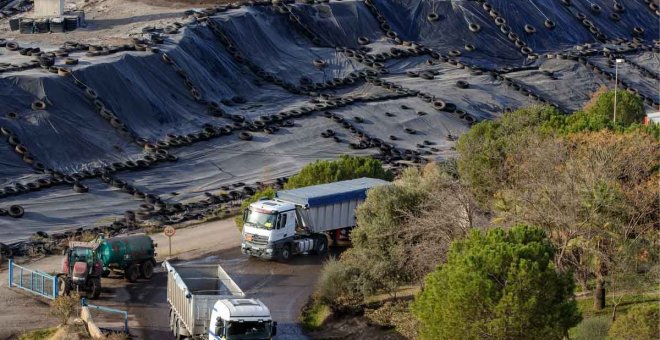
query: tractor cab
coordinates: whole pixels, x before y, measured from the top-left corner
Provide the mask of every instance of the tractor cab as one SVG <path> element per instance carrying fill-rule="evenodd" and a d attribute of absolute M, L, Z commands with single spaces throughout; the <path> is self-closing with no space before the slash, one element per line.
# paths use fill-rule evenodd
<path fill-rule="evenodd" d="M 101 288 L 100 280 L 103 265 L 97 254 L 98 243 L 90 242 L 79 242 L 73 241 L 69 243 L 69 247 L 65 254 L 62 264 L 62 274 L 59 275 L 60 279 L 61 293 L 68 294 L 73 290 L 80 292 L 87 292 L 90 297 L 95 298 L 100 294 Z"/>

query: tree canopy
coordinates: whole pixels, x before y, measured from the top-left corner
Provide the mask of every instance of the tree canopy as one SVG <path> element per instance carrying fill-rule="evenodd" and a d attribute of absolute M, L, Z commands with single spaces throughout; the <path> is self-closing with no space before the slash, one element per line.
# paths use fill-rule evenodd
<path fill-rule="evenodd" d="M 553 263 L 554 248 L 542 230 L 525 226 L 518 226 L 506 231 L 498 228 L 483 232 L 473 231 L 468 238 L 454 242 L 449 252 L 447 262 L 427 276 L 425 288 L 416 298 L 412 306 L 413 312 L 421 322 L 420 339 L 481 339 L 485 338 L 508 339 L 560 339 L 567 334 L 568 329 L 578 324 L 582 320 L 573 297 L 574 283 L 571 273 L 558 273 Z"/>
<path fill-rule="evenodd" d="M 376 178 L 390 181 L 394 178 L 391 172 L 383 168 L 383 163 L 371 157 L 365 157 L 342 155 L 338 160 L 318 160 L 303 167 L 299 173 L 291 177 L 285 185 L 285 189 L 291 189 L 327 183 L 364 177 Z"/>
<path fill-rule="evenodd" d="M 487 207 L 490 199 L 498 190 L 507 177 L 508 169 L 503 165 L 507 154 L 515 153 L 517 149 L 524 147 L 529 139 L 540 134 L 540 128 L 543 123 L 559 117 L 559 113 L 554 108 L 547 106 L 534 106 L 521 109 L 506 114 L 497 120 L 480 122 L 471 128 L 468 132 L 461 136 L 457 144 L 458 158 L 458 170 L 461 180 L 469 186 L 478 202 Z"/>

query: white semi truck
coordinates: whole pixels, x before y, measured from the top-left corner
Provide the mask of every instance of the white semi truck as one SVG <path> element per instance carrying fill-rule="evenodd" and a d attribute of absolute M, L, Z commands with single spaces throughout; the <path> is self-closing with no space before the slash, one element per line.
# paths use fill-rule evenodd
<path fill-rule="evenodd" d="M 327 251 L 329 241 L 336 242 L 347 239 L 351 229 L 356 225 L 356 208 L 365 199 L 368 190 L 376 186 L 389 185 L 387 181 L 369 178 L 356 179 L 306 187 L 291 190 L 277 191 L 275 199 L 263 199 L 251 204 L 244 213 L 244 223 L 241 249 L 244 254 L 269 259 L 279 259 L 287 262 L 293 255 L 313 252 L 320 253 Z"/>
<path fill-rule="evenodd" d="M 167 300 L 169 304 L 169 320 L 170 328 L 177 340 L 185 338 L 224 340 L 236 340 L 240 339 L 261 340 L 272 339 L 276 334 L 277 323 L 273 321 L 269 309 L 259 300 L 246 298 L 244 293 L 222 268 L 220 265 L 194 264 L 177 264 L 166 261 L 162 264 L 168 274 L 167 292 Z"/>

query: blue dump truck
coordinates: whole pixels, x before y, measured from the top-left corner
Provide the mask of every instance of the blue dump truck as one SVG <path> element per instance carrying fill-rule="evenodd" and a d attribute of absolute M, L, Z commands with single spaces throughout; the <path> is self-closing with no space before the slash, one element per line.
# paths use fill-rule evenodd
<path fill-rule="evenodd" d="M 287 262 L 292 255 L 311 253 L 326 253 L 329 244 L 347 240 L 351 230 L 356 224 L 356 207 L 365 200 L 368 190 L 374 187 L 391 184 L 383 179 L 362 178 L 289 190 L 277 191 L 275 199 L 260 200 L 250 205 L 244 213 L 244 222 L 241 250 L 244 254 L 269 259 L 279 259 Z"/>

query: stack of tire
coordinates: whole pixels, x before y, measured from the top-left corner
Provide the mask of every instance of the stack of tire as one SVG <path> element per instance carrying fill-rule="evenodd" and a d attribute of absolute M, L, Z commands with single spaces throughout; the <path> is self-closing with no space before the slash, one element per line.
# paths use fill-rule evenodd
<path fill-rule="evenodd" d="M 12 146 L 14 150 L 22 159 L 25 163 L 33 167 L 37 171 L 41 172 L 45 171 L 45 166 L 40 162 L 36 160 L 34 156 L 30 153 L 28 149 L 25 145 L 21 143 L 20 139 L 9 129 L 5 127 L 1 127 L 0 132 L 3 136 L 7 138 L 7 142 Z"/>
<path fill-rule="evenodd" d="M 375 5 L 373 0 L 365 0 L 364 3 L 379 23 L 381 29 L 384 33 L 386 37 L 398 44 L 402 44 L 403 42 L 398 36 L 398 34 L 394 31 L 393 31 L 391 27 L 384 17 L 381 12 Z"/>

